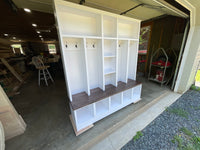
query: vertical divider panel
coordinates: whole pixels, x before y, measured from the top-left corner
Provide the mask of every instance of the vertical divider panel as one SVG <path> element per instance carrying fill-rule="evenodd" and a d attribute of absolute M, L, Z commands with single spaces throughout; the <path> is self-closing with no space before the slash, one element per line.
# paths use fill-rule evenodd
<path fill-rule="evenodd" d="M 117 61 L 118 63 L 117 54 L 118 56 L 117 52 L 118 54 L 117 48 L 118 50 L 118 40 L 115 40 L 115 56 L 116 54 L 115 61 L 115 72 L 116 70 L 115 77 L 115 84 L 116 88 L 118 84 L 117 85 L 118 81 L 117 83 L 118 79 L 117 81 L 117 70 L 118 72 L 117 68 L 118 69 L 117 65 L 118 65 Z"/>
<path fill-rule="evenodd" d="M 70 100 L 72 103 L 72 95 L 70 87 L 70 82 L 69 84 L 70 80 L 69 82 L 68 78 L 67 68 L 66 65 L 67 67 L 66 63 L 66 59 L 64 55 L 64 51 L 65 45 L 62 43 L 64 43 L 63 41 L 63 37 L 61 29 L 58 28 L 61 26 L 60 19 L 59 15 L 56 14 L 60 11 L 57 9 L 57 5 L 55 1 L 54 2 L 54 15 L 56 19 L 55 18 L 56 24 L 57 25 L 56 28 L 57 28 L 59 41 L 60 41 L 59 44 L 60 45 L 62 50 L 61 51 L 61 57 L 64 71 L 65 79 L 65 81 L 68 93 L 67 91 L 67 93 Z"/>
<path fill-rule="evenodd" d="M 101 53 L 102 51 L 101 55 L 102 57 L 101 56 L 102 62 L 102 71 L 103 81 L 102 88 L 104 92 L 105 90 L 105 82 L 104 69 L 104 39 L 102 36 L 102 43 L 101 41 L 102 45 L 102 49 Z"/>
<path fill-rule="evenodd" d="M 104 40 L 101 39 L 101 45 L 99 46 L 101 46 L 99 51 L 98 52 L 99 57 L 98 57 L 100 64 L 100 68 L 99 69 L 100 73 L 98 74 L 100 75 L 99 78 L 100 78 L 99 81 L 100 81 L 99 84 L 101 85 L 99 85 L 102 90 L 104 91 L 105 90 L 104 77 L 104 63 L 103 48 L 103 42 L 102 41 Z"/>
<path fill-rule="evenodd" d="M 123 91 L 121 94 L 121 103 L 123 106 L 124 101 L 123 103 Z"/>
<path fill-rule="evenodd" d="M 131 99 L 133 102 L 133 93 L 134 89 L 132 87 L 131 92 Z"/>
<path fill-rule="evenodd" d="M 78 121 L 77 114 L 76 110 L 74 111 L 73 112 L 75 113 L 73 113 L 74 115 L 75 122 L 76 126 L 78 125 Z"/>
<path fill-rule="evenodd" d="M 130 40 L 128 40 L 127 51 L 127 56 L 126 65 L 127 63 L 126 68 L 126 84 L 128 80 L 128 75 L 129 63 L 129 59 L 131 59 L 130 56 Z"/>
<path fill-rule="evenodd" d="M 93 113 L 95 118 L 96 116 L 96 109 L 97 111 L 96 107 L 96 103 L 93 103 Z"/>
<path fill-rule="evenodd" d="M 119 20 L 117 16 L 116 25 L 116 36 L 118 41 L 118 33 L 119 35 L 118 26 L 118 22 Z"/>
<path fill-rule="evenodd" d="M 109 113 L 111 110 L 111 97 L 109 97 Z"/>
<path fill-rule="evenodd" d="M 101 22 L 101 36 L 102 38 L 104 34 L 103 23 L 103 16 L 102 13 L 100 18 L 101 18 L 100 24 Z"/>
<path fill-rule="evenodd" d="M 139 41 L 136 41 L 135 45 L 136 43 L 136 51 L 135 64 L 135 69 L 134 72 L 135 70 L 135 75 L 134 80 L 136 80 L 137 67 L 138 57 L 138 51 L 139 45 Z"/>
<path fill-rule="evenodd" d="M 90 86 L 89 81 L 89 77 L 88 68 L 88 64 L 87 59 L 88 61 L 87 57 L 87 53 L 86 44 L 86 38 L 83 38 L 83 42 L 84 52 L 84 59 L 86 71 L 86 82 L 87 86 L 86 84 L 87 88 L 87 94 L 90 95 L 90 89 L 89 84 Z"/>
<path fill-rule="evenodd" d="M 118 60 L 118 55 L 119 43 L 117 38 L 116 43 L 116 86 L 118 86 L 118 75 L 119 77 L 118 72 L 118 68 L 119 70 L 118 65 L 119 61 Z"/>
<path fill-rule="evenodd" d="M 70 104 L 70 109 L 72 114 L 72 118 L 74 121 L 77 126 L 77 115 L 75 110 L 74 112 L 72 108 Z"/>

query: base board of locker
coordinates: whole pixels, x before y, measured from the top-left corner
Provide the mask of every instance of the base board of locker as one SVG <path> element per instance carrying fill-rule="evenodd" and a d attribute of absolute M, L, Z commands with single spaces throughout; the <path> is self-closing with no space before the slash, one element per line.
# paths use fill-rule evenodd
<path fill-rule="evenodd" d="M 78 131 L 77 130 L 74 122 L 71 115 L 69 115 L 70 120 L 72 124 L 76 137 L 77 136 L 88 130 L 94 126 L 93 124 L 90 125 Z"/>
<path fill-rule="evenodd" d="M 143 100 L 141 98 L 139 99 L 138 100 L 133 102 L 133 104 L 134 104 L 140 101 L 141 100 Z"/>

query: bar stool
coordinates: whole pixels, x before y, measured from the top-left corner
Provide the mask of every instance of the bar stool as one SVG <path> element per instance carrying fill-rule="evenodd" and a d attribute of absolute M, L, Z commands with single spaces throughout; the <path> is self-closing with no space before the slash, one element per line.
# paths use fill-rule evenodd
<path fill-rule="evenodd" d="M 43 62 L 39 57 L 35 56 L 33 58 L 32 56 L 32 61 L 36 68 L 37 70 L 38 68 L 38 84 L 40 87 L 40 82 L 41 80 L 45 80 L 46 86 L 48 86 L 48 84 L 47 80 L 50 79 L 53 83 L 54 81 L 48 70 L 48 68 L 51 66 L 45 66 Z"/>

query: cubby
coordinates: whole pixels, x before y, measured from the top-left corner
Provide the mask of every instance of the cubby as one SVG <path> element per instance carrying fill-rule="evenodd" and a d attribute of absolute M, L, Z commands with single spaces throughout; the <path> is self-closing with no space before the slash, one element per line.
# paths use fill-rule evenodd
<path fill-rule="evenodd" d="M 140 27 L 138 23 L 136 22 L 138 21 L 135 21 L 131 20 L 133 21 L 123 19 L 119 19 L 118 22 L 118 37 L 121 38 L 138 39 Z"/>
<path fill-rule="evenodd" d="M 134 89 L 130 89 L 123 92 L 123 104 L 127 104 L 132 102 L 132 96 L 133 92 L 131 91 Z"/>
<path fill-rule="evenodd" d="M 133 99 L 133 101 L 134 103 L 140 100 L 141 95 L 141 91 L 142 85 L 141 85 L 134 87 L 132 91 Z"/>
<path fill-rule="evenodd" d="M 66 66 L 68 79 L 69 88 L 71 92 L 72 95 L 78 93 L 83 92 L 83 91 L 87 92 L 87 82 L 86 65 L 85 60 L 84 43 L 83 39 L 79 38 L 63 38 L 63 42 L 64 46 L 63 50 L 63 54 L 65 57 L 64 65 Z"/>
<path fill-rule="evenodd" d="M 126 83 L 127 81 L 127 77 L 128 69 L 127 71 L 128 63 L 127 65 L 128 61 L 128 41 L 126 40 L 120 40 L 118 43 L 118 81 L 121 81 Z"/>
<path fill-rule="evenodd" d="M 88 13 L 90 12 L 79 10 L 78 12 L 76 8 L 67 8 L 64 6 L 59 5 L 58 7 L 59 11 L 57 15 L 58 15 L 60 19 L 59 19 L 61 23 L 60 22 L 60 26 L 59 26 L 63 33 L 63 34 L 74 35 L 79 35 L 96 36 L 100 36 L 101 34 L 101 15 L 93 13 Z"/>
<path fill-rule="evenodd" d="M 129 52 L 128 67 L 128 78 L 134 80 L 136 80 L 136 71 L 137 65 L 138 49 L 138 41 L 130 41 L 129 48 Z"/>
<path fill-rule="evenodd" d="M 103 18 L 103 36 L 106 37 L 111 38 L 109 37 L 114 38 L 117 36 L 117 18 L 104 15 Z"/>
<path fill-rule="evenodd" d="M 101 54 L 102 47 L 101 43 L 102 41 L 98 39 L 86 39 L 86 43 L 87 63 L 88 72 L 89 88 L 92 89 L 98 87 L 103 88 L 103 73 L 101 68 L 103 68 L 102 65 L 103 62 L 101 58 L 102 58 L 102 52 Z"/>
<path fill-rule="evenodd" d="M 104 99 L 95 103 L 96 107 L 96 115 L 99 116 L 109 112 L 109 98 L 105 98 L 107 99 Z"/>
<path fill-rule="evenodd" d="M 72 123 L 76 136 L 93 126 L 94 123 L 132 103 L 134 103 L 140 100 L 142 84 L 136 81 L 137 56 L 140 25 L 140 20 L 135 19 L 95 9 L 61 0 L 54 1 L 55 7 L 55 11 L 59 32 L 59 39 L 61 43 L 61 51 L 68 94 L 70 100 L 71 118 Z"/>
<path fill-rule="evenodd" d="M 88 121 L 89 120 L 93 119 L 94 117 L 94 113 L 93 104 L 89 104 L 91 105 L 88 105 L 84 107 L 80 108 L 82 109 L 77 109 L 76 112 L 77 120 L 77 124 L 82 124 Z"/>
<path fill-rule="evenodd" d="M 122 93 L 121 93 L 111 96 L 111 110 L 113 109 L 117 109 L 116 108 L 121 106 L 122 104 Z"/>

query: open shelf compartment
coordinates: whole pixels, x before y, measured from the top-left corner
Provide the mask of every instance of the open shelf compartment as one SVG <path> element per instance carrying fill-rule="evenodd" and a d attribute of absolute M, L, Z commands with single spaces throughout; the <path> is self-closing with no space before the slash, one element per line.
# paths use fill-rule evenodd
<path fill-rule="evenodd" d="M 134 87 L 132 92 L 133 98 L 133 102 L 136 102 L 140 100 L 141 98 L 141 94 L 142 84 L 139 85 L 135 86 L 137 87 Z"/>
<path fill-rule="evenodd" d="M 117 35 L 117 20 L 116 18 L 104 15 L 103 18 L 103 36 L 106 37 L 116 37 Z"/>
<path fill-rule="evenodd" d="M 76 110 L 77 123 L 80 124 L 84 123 L 90 120 L 94 119 L 94 109 L 93 104 L 89 104 L 91 105 L 88 105 L 79 109 Z"/>
<path fill-rule="evenodd" d="M 116 56 L 117 42 L 116 40 L 112 40 L 104 39 L 104 57 L 112 56 Z"/>
<path fill-rule="evenodd" d="M 140 24 L 138 21 L 132 21 L 120 19 L 118 21 L 118 37 L 121 38 L 127 38 L 138 39 L 139 34 Z"/>
<path fill-rule="evenodd" d="M 116 80 L 121 81 L 126 83 L 128 78 L 127 75 L 128 71 L 127 73 L 128 69 L 127 65 L 128 63 L 128 40 L 119 40 L 118 45 L 118 79 Z"/>
<path fill-rule="evenodd" d="M 102 58 L 102 41 L 98 39 L 86 39 L 86 48 L 87 60 L 86 58 L 88 71 L 89 88 L 92 89 L 93 89 L 98 87 L 102 89 L 103 85 L 102 86 L 103 80 L 103 62 L 101 58 Z"/>
<path fill-rule="evenodd" d="M 87 92 L 87 78 L 86 67 L 86 63 L 84 49 L 84 42 L 82 38 L 63 38 L 63 48 L 64 46 L 63 53 L 64 61 L 66 68 L 67 68 L 66 73 L 68 77 L 68 82 L 70 90 L 72 95 L 75 94 L 82 92 Z"/>
<path fill-rule="evenodd" d="M 63 34 L 70 35 L 78 35 L 95 36 L 101 36 L 101 15 L 93 13 L 89 13 L 89 12 L 82 10 L 77 11 L 77 9 L 60 5 L 59 4 L 57 9 L 60 11 L 57 11 L 57 15 L 60 22 L 59 23 L 60 28 Z"/>
<path fill-rule="evenodd" d="M 116 109 L 122 105 L 122 93 L 117 93 L 119 94 L 116 94 L 112 96 L 111 97 L 111 109 Z"/>
<path fill-rule="evenodd" d="M 102 100 L 101 100 L 95 103 L 96 107 L 96 114 L 97 116 L 102 115 L 106 113 L 108 113 L 109 109 L 109 98 L 107 98 Z"/>
<path fill-rule="evenodd" d="M 105 78 L 105 85 L 112 84 L 112 85 L 117 86 L 116 83 L 116 73 L 109 73 L 111 74 L 106 74 L 104 78 Z"/>
<path fill-rule="evenodd" d="M 123 92 L 123 104 L 128 104 L 132 102 L 132 88 Z"/>

